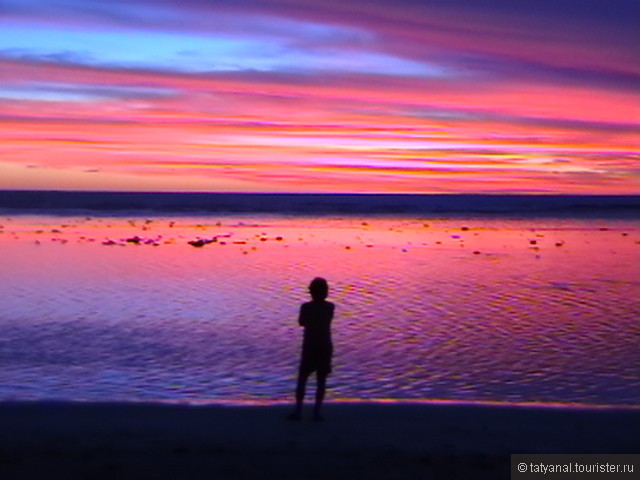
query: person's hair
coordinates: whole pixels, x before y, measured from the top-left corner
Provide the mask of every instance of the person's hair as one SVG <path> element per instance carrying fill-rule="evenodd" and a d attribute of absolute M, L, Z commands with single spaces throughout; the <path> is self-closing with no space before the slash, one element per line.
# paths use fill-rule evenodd
<path fill-rule="evenodd" d="M 328 283 L 325 279 L 320 277 L 315 277 L 311 282 L 309 286 L 309 291 L 314 301 L 315 300 L 323 300 L 327 298 L 329 289 Z"/>

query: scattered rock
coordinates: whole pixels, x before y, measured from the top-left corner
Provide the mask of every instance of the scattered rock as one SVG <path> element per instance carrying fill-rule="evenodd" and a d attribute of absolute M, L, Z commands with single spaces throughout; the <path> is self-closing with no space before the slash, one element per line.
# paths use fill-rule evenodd
<path fill-rule="evenodd" d="M 232 235 L 230 234 L 226 234 L 222 235 L 217 235 L 209 239 L 204 239 L 198 238 L 195 240 L 188 241 L 187 243 L 195 247 L 200 247 L 213 243 L 219 243 L 224 244 L 224 242 L 218 242 L 218 238 L 225 237 L 229 237 Z M 244 244 L 247 242 L 233 242 L 236 243 L 240 243 Z"/>
<path fill-rule="evenodd" d="M 202 247 L 210 242 L 207 241 L 209 240 L 203 239 L 195 239 L 197 240 L 193 240 L 186 242 L 190 245 L 194 247 Z"/>

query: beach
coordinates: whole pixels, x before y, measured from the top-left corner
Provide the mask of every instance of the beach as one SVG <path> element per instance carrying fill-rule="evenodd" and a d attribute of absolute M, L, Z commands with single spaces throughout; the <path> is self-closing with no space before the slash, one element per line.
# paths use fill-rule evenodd
<path fill-rule="evenodd" d="M 330 403 L 326 405 L 325 422 L 312 422 L 309 415 L 301 422 L 288 422 L 285 418 L 291 407 L 287 405 L 255 406 L 199 406 L 123 403 L 5 403 L 0 406 L 0 477 L 6 479 L 69 478 L 169 479 L 178 478 L 282 478 L 509 478 L 511 453 L 637 453 L 637 433 L 640 428 L 640 409 L 601 409 L 441 403 Z"/>
<path fill-rule="evenodd" d="M 400 478 L 509 478 L 512 453 L 637 453 L 640 422 L 637 334 L 638 262 L 640 224 L 636 218 L 562 218 L 369 216 L 205 215 L 60 215 L 47 213 L 3 217 L 0 230 L 3 266 L 0 276 L 0 479 L 103 479 Z M 318 274 L 328 277 L 337 312 L 332 326 L 335 354 L 323 422 L 312 422 L 309 407 L 302 422 L 288 422 L 302 335 L 296 318 L 300 304 L 308 299 L 308 281 Z"/>

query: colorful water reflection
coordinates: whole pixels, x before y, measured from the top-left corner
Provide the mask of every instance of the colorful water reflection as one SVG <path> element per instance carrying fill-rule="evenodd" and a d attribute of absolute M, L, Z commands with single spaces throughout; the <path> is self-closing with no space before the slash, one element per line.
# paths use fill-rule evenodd
<path fill-rule="evenodd" d="M 306 287 L 311 278 L 319 274 L 329 279 L 337 312 L 334 326 L 335 372 L 330 381 L 330 399 L 405 401 L 431 399 L 466 401 L 608 405 L 637 405 L 640 388 L 639 312 L 640 282 L 640 222 L 627 220 L 520 219 L 478 218 L 453 220 L 379 217 L 363 218 L 311 218 L 266 216 L 137 218 L 18 216 L 0 219 L 0 398 L 4 400 L 153 400 L 201 402 L 222 401 L 277 402 L 291 399 L 301 334 L 297 322 L 298 305 L 307 299 Z M 202 239 L 203 247 L 188 244 Z"/>

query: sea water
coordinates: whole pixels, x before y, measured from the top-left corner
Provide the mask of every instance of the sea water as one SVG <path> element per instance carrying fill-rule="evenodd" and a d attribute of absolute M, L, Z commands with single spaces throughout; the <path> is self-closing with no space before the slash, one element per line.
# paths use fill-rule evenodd
<path fill-rule="evenodd" d="M 640 221 L 632 219 L 457 217 L 452 219 L 409 216 L 293 216 L 264 214 L 140 216 L 19 215 L 0 217 L 0 401 L 47 400 L 97 401 L 266 402 L 290 401 L 294 387 L 302 334 L 297 322 L 299 304 L 308 300 L 307 285 L 316 275 L 327 278 L 336 310 L 333 326 L 335 355 L 328 396 L 332 400 L 436 400 L 603 405 L 638 405 L 640 397 Z"/>

